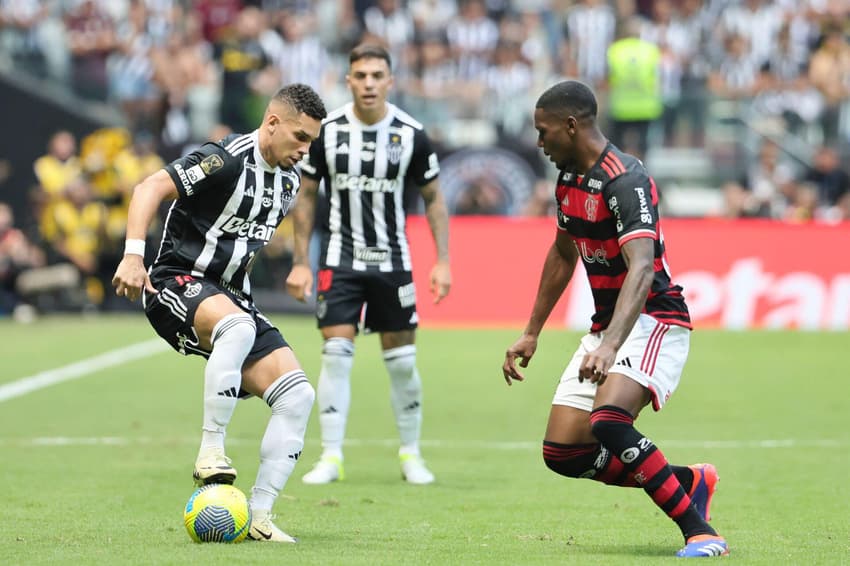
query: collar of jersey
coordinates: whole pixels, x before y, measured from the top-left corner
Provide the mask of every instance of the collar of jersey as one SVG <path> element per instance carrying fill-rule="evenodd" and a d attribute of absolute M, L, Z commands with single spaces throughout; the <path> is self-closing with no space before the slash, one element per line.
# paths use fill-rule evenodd
<path fill-rule="evenodd" d="M 269 172 L 273 172 L 277 169 L 269 165 L 264 159 L 261 154 L 259 144 L 259 130 L 256 130 L 251 134 L 254 146 L 254 155 L 255 161 L 259 167 L 265 171 Z"/>
<path fill-rule="evenodd" d="M 354 106 L 353 102 L 350 102 L 345 105 L 345 114 L 350 123 L 357 124 L 362 131 L 372 131 L 377 130 L 392 121 L 394 117 L 396 107 L 392 104 L 388 102 L 385 102 L 387 111 L 384 117 L 378 122 L 374 124 L 366 124 L 356 117 L 354 110 Z"/>

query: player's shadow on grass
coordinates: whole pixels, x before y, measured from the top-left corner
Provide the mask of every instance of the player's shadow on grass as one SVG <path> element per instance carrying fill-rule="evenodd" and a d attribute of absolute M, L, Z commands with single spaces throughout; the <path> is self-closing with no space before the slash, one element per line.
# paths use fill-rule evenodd
<path fill-rule="evenodd" d="M 581 553 L 592 555 L 604 555 L 638 557 L 675 557 L 675 551 L 679 549 L 675 545 L 643 544 L 603 545 L 599 544 L 577 544 L 574 546 L 576 554 Z"/>

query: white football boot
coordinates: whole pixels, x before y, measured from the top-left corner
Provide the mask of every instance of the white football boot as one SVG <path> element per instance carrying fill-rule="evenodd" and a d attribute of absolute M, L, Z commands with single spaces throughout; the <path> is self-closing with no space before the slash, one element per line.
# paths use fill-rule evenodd
<path fill-rule="evenodd" d="M 252 510 L 252 520 L 248 535 L 248 539 L 264 542 L 293 543 L 297 543 L 297 539 L 289 535 L 276 526 L 273 522 L 276 516 L 265 510 Z"/>
<path fill-rule="evenodd" d="M 227 458 L 222 450 L 218 449 L 211 450 L 202 452 L 198 457 L 194 466 L 193 477 L 195 483 L 198 487 L 210 484 L 233 484 L 237 476 L 237 472 L 231 465 L 231 460 Z"/>
<path fill-rule="evenodd" d="M 302 482 L 306 484 L 316 485 L 327 484 L 336 481 L 340 481 L 344 480 L 344 470 L 341 458 L 334 456 L 325 456 L 323 455 L 318 462 L 314 465 L 313 469 L 302 477 Z"/>
<path fill-rule="evenodd" d="M 399 457 L 403 479 L 409 483 L 413 484 L 422 485 L 433 483 L 435 480 L 435 476 L 426 466 L 424 461 L 421 456 L 414 454 L 402 454 Z"/>

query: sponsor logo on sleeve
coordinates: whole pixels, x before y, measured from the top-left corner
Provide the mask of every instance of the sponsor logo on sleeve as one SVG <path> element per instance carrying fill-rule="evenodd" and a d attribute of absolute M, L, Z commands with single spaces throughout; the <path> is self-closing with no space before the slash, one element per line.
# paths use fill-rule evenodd
<path fill-rule="evenodd" d="M 176 171 L 181 182 L 181 184 L 187 196 L 191 196 L 194 192 L 192 187 L 192 183 L 189 179 L 186 172 L 180 163 L 174 163 L 174 170 Z"/>

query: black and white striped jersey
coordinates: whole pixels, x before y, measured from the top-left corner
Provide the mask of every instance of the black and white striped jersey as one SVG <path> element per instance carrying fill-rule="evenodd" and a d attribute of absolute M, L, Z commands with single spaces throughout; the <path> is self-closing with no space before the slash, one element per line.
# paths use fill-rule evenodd
<path fill-rule="evenodd" d="M 179 195 L 170 208 L 165 223 L 161 245 L 151 271 L 152 279 L 178 274 L 186 274 L 215 281 L 236 294 L 251 298 L 249 276 L 256 254 L 269 242 L 291 205 L 300 186 L 300 176 L 295 168 L 282 170 L 266 163 L 259 152 L 257 131 L 242 135 L 233 134 L 216 143 L 206 143 L 195 151 L 168 164 L 165 169 L 175 182 Z"/>
<path fill-rule="evenodd" d="M 300 165 L 303 175 L 315 180 L 325 179 L 324 196 L 326 213 L 316 226 L 322 233 L 320 266 L 348 269 L 355 271 L 412 271 L 411 256 L 405 232 L 404 189 L 408 183 L 421 187 L 437 178 L 439 171 L 438 159 L 421 124 L 392 104 L 388 104 L 387 114 L 378 124 L 365 125 L 355 117 L 352 102 L 330 113 L 323 122 L 319 138 L 313 142 L 309 155 Z"/>

